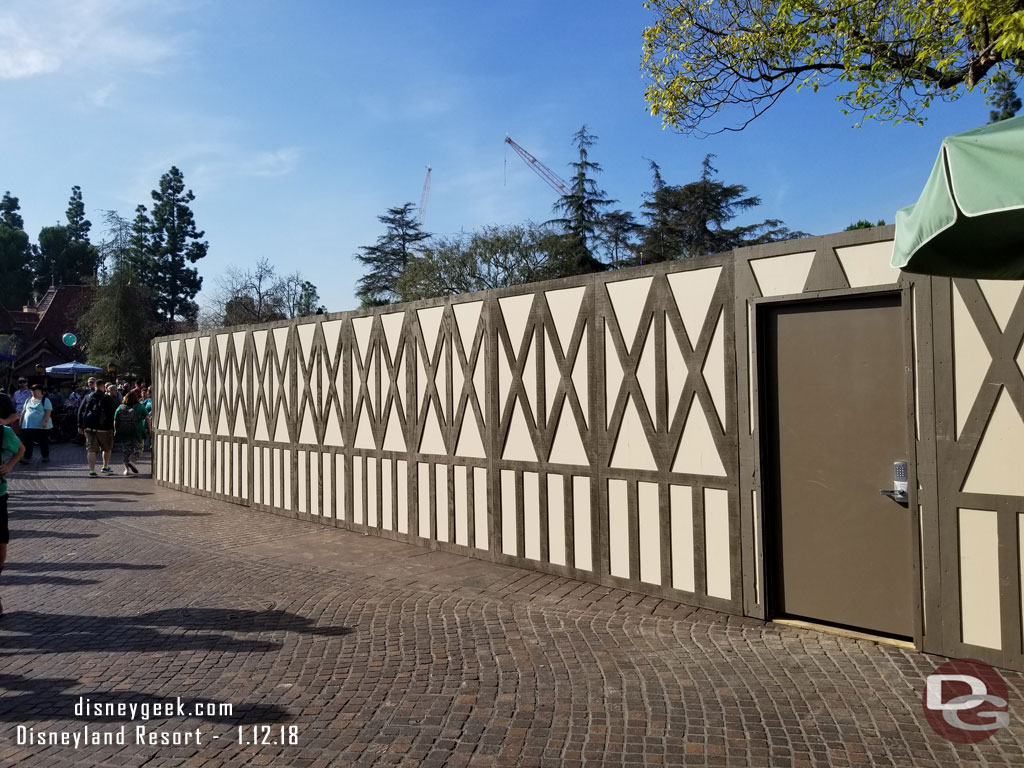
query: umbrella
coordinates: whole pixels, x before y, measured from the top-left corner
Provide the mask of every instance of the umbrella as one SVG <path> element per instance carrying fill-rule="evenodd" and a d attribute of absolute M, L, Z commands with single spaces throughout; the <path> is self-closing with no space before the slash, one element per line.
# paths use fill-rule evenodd
<path fill-rule="evenodd" d="M 1024 115 L 948 137 L 944 140 L 931 174 L 916 204 L 897 211 L 892 266 L 909 272 L 940 276 L 997 279 L 1024 279 Z"/>
<path fill-rule="evenodd" d="M 101 373 L 105 369 L 76 362 L 71 362 L 52 366 L 45 368 L 46 373 L 53 374 L 61 374 L 74 376 L 87 373 Z"/>

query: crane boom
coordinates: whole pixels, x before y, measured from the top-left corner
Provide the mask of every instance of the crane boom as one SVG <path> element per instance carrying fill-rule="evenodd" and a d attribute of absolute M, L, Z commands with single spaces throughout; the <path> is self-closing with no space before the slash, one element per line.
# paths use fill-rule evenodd
<path fill-rule="evenodd" d="M 558 192 L 563 195 L 568 192 L 568 186 L 563 180 L 526 150 L 511 139 L 509 135 L 506 135 L 505 141 L 524 161 L 530 167 L 546 182 L 554 189 Z"/>
<path fill-rule="evenodd" d="M 426 174 L 422 190 L 418 212 L 418 223 L 421 227 L 425 221 L 428 203 L 429 203 L 431 174 L 432 168 L 427 165 Z"/>

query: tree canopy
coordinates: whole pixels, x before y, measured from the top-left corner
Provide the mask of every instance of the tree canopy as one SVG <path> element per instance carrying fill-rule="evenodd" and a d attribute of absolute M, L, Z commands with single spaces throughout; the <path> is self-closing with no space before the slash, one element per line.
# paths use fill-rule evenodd
<path fill-rule="evenodd" d="M 194 322 L 199 308 L 194 300 L 203 283 L 198 270 L 189 266 L 207 255 L 209 244 L 202 240 L 204 232 L 197 229 L 190 205 L 196 197 L 191 190 L 186 190 L 183 175 L 179 169 L 174 166 L 160 178 L 159 188 L 151 193 L 153 202 L 151 212 L 142 204 L 136 208 L 136 217 L 133 222 L 132 257 L 134 270 L 152 288 L 154 309 L 166 325 L 172 323 L 178 318 Z"/>
<path fill-rule="evenodd" d="M 712 155 L 707 155 L 703 160 L 701 177 L 696 181 L 683 185 L 669 185 L 664 182 L 657 164 L 652 162 L 654 185 L 643 206 L 648 222 L 641 246 L 644 264 L 714 254 L 740 247 L 805 237 L 806 233 L 789 230 L 779 219 L 767 219 L 759 223 L 730 227 L 726 225 L 742 213 L 761 205 L 760 197 L 749 195 L 746 185 L 727 184 L 714 177 L 716 170 L 711 164 Z"/>
<path fill-rule="evenodd" d="M 419 223 L 413 213 L 414 207 L 411 202 L 401 206 L 391 208 L 377 219 L 387 228 L 374 245 L 361 247 L 356 258 L 368 269 L 358 282 L 357 294 L 364 306 L 375 306 L 392 303 L 399 300 L 398 281 L 407 265 L 421 247 L 421 243 L 429 238 L 429 234 L 422 231 Z"/>
<path fill-rule="evenodd" d="M 549 247 L 552 237 L 557 235 L 548 228 L 531 224 L 526 225 L 488 226 L 477 232 L 459 234 L 435 239 L 410 261 L 398 282 L 398 293 L 402 302 L 499 288 L 541 280 L 550 276 Z"/>
<path fill-rule="evenodd" d="M 995 70 L 1012 71 L 1018 81 L 1024 70 L 1024 11 L 1019 0 L 779 0 L 646 0 L 644 6 L 655 13 L 655 21 L 644 31 L 642 67 L 650 82 L 645 94 L 651 113 L 661 116 L 664 124 L 685 133 L 709 133 L 741 129 L 773 105 L 788 90 L 808 87 L 814 90 L 837 83 L 849 89 L 837 97 L 847 111 L 861 112 L 865 119 L 923 123 L 923 113 L 936 98 L 954 100 L 977 86 L 987 90 L 986 78 Z M 727 109 L 737 117 L 733 125 L 717 125 L 714 118 Z"/>
<path fill-rule="evenodd" d="M 6 191 L 0 203 L 0 274 L 3 278 L 0 282 L 0 305 L 8 309 L 19 310 L 30 299 L 33 276 L 30 263 L 32 251 L 28 235 L 25 231 L 18 198 Z"/>
<path fill-rule="evenodd" d="M 92 222 L 85 218 L 81 187 L 73 186 L 66 215 L 67 223 L 41 228 L 32 260 L 33 287 L 37 295 L 43 294 L 50 285 L 73 284 L 82 284 L 96 279 L 101 260 L 101 252 L 88 240 Z"/>
<path fill-rule="evenodd" d="M 554 205 L 555 212 L 562 212 L 562 217 L 548 222 L 560 225 L 564 232 L 565 241 L 554 257 L 563 263 L 558 269 L 559 277 L 604 270 L 604 265 L 594 256 L 594 247 L 601 225 L 603 209 L 615 201 L 604 198 L 604 190 L 599 189 L 593 175 L 601 171 L 601 166 L 589 159 L 589 149 L 598 138 L 587 131 L 584 124 L 572 139 L 578 151 L 578 160 L 570 164 L 574 171 L 568 190 Z"/>
<path fill-rule="evenodd" d="M 212 326 L 226 326 L 265 322 L 321 314 L 327 310 L 319 304 L 318 290 L 312 282 L 305 280 L 298 271 L 288 275 L 279 275 L 269 260 L 264 258 L 257 261 L 252 269 L 229 268 L 219 281 L 219 290 L 212 300 L 212 316 L 207 319 Z"/>

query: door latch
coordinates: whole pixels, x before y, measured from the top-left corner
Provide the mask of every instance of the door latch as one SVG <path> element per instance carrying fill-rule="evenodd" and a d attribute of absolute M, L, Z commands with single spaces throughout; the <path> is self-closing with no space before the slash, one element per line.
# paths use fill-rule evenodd
<path fill-rule="evenodd" d="M 881 490 L 880 494 L 891 498 L 898 503 L 905 504 L 909 502 L 908 479 L 908 464 L 906 460 L 895 461 L 893 465 L 893 488 L 889 490 Z"/>

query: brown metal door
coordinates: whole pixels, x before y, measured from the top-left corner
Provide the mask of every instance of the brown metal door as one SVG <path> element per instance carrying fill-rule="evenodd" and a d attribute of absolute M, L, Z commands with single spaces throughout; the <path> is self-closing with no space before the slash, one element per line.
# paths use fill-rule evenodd
<path fill-rule="evenodd" d="M 768 577 L 774 585 L 774 613 L 905 637 L 914 635 L 913 609 L 911 516 L 907 507 L 878 492 L 893 487 L 893 461 L 908 459 L 908 422 L 903 319 L 899 295 L 805 303 L 771 308 L 764 313 L 765 463 L 768 496 L 767 531 L 775 552 L 769 552 Z"/>

